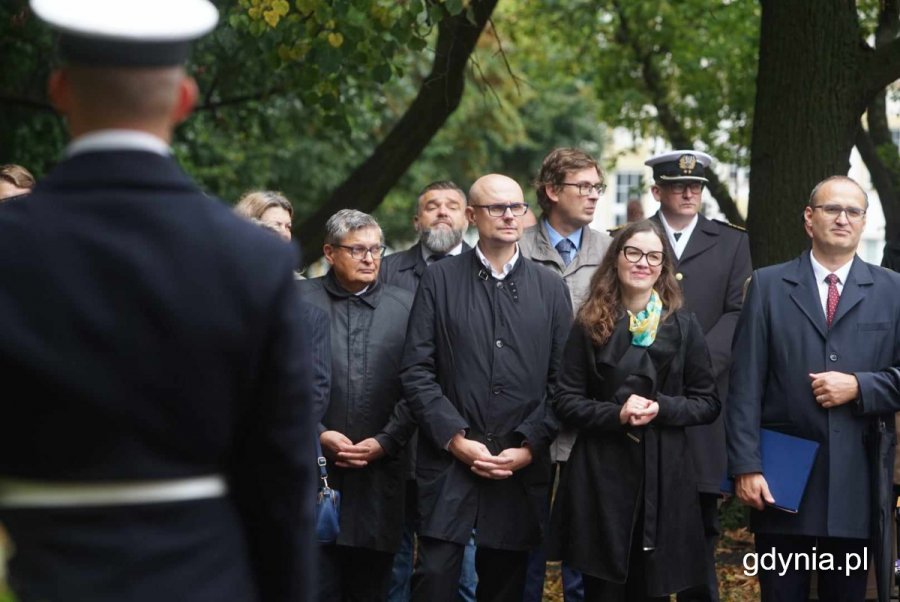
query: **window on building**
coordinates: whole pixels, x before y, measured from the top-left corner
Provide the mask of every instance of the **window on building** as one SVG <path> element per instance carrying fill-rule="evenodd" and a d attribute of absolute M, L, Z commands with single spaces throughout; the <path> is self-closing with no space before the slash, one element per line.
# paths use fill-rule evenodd
<path fill-rule="evenodd" d="M 643 189 L 642 178 L 642 172 L 632 172 L 625 171 L 616 173 L 616 181 L 615 200 L 612 213 L 615 220 L 616 225 L 624 224 L 627 220 L 627 205 L 629 200 L 634 199 L 640 200 Z"/>
<path fill-rule="evenodd" d="M 894 144 L 900 148 L 900 128 L 895 128 L 891 129 L 892 140 Z"/>

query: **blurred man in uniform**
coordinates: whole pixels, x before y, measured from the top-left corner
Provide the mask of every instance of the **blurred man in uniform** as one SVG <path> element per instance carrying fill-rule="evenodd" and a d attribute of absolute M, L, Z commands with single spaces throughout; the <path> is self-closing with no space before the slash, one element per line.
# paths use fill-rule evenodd
<path fill-rule="evenodd" d="M 306 345 L 293 270 L 296 252 L 272 235 L 232 214 L 226 205 L 203 194 L 170 156 L 172 129 L 189 115 L 197 95 L 196 85 L 182 70 L 190 41 L 213 29 L 218 13 L 207 0 L 97 1 L 32 0 L 34 14 L 62 33 L 59 42 L 65 65 L 50 76 L 50 99 L 67 121 L 72 138 L 64 159 L 27 199 L 8 200 L 0 213 L 0 278 L 5 283 L 0 298 L 0 374 L 9 390 L 26 393 L 4 405 L 0 422 L 0 516 L 15 546 L 8 579 L 19 601 L 151 602 L 176 599 L 197 602 L 305 601 L 312 590 L 314 447 Z"/>

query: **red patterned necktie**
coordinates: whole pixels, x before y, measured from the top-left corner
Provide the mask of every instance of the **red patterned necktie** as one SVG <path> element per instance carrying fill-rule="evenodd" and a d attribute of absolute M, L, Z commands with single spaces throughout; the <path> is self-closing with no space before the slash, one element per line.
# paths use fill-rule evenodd
<path fill-rule="evenodd" d="M 840 295 L 837 286 L 839 280 L 835 273 L 834 275 L 833 273 L 826 276 L 825 280 L 828 284 L 828 290 L 826 306 L 826 323 L 828 328 L 830 328 L 834 318 L 838 304 Z"/>

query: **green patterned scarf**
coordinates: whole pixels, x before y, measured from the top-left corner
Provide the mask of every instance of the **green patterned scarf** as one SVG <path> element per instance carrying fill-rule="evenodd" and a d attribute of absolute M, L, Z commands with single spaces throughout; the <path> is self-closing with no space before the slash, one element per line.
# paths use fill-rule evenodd
<path fill-rule="evenodd" d="M 654 342 L 659 324 L 662 311 L 662 305 L 658 293 L 653 289 L 647 307 L 636 315 L 628 310 L 629 320 L 629 330 L 632 335 L 632 344 L 641 347 L 649 347 Z"/>

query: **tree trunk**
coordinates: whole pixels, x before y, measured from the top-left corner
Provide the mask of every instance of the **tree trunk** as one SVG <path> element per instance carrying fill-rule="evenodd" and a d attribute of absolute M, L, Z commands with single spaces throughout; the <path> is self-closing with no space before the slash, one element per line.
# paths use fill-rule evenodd
<path fill-rule="evenodd" d="M 814 185 L 828 176 L 847 173 L 860 116 L 867 102 L 868 82 L 862 81 L 868 61 L 861 43 L 854 3 L 843 0 L 762 0 L 759 64 L 751 152 L 750 193 L 748 224 L 754 266 L 759 267 L 787 260 L 808 246 L 808 239 L 801 224 L 801 212 Z"/>
<path fill-rule="evenodd" d="M 900 269 L 900 155 L 894 142 L 888 125 L 886 107 L 886 93 L 882 90 L 870 103 L 867 109 L 868 132 L 861 126 L 857 135 L 856 145 L 871 176 L 872 182 L 878 193 L 885 219 L 885 247 L 882 265 L 896 270 Z M 896 40 L 900 31 L 900 0 L 887 0 L 882 3 L 876 37 L 876 48 L 880 48 Z"/>
<path fill-rule="evenodd" d="M 327 200 L 300 226 L 307 234 L 301 242 L 305 262 L 321 256 L 327 218 L 339 210 L 348 207 L 369 213 L 377 207 L 385 196 L 420 154 L 459 104 L 463 93 L 466 67 L 471 54 L 483 29 L 497 4 L 497 0 L 477 0 L 471 3 L 473 21 L 467 18 L 466 11 L 454 16 L 445 17 L 440 23 L 432 70 L 423 83 L 416 98 L 399 121 L 369 157 L 346 178 L 331 194 Z"/>

